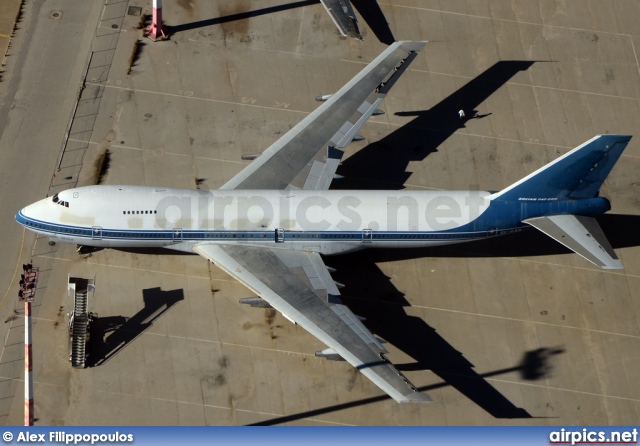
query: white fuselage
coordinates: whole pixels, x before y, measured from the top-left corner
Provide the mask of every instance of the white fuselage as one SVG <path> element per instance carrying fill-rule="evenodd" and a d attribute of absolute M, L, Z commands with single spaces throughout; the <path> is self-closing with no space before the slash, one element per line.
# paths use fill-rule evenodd
<path fill-rule="evenodd" d="M 201 243 L 237 243 L 253 245 L 269 245 L 282 248 L 307 250 L 328 254 L 350 251 L 367 247 L 411 247 L 460 242 L 478 238 L 479 233 L 455 230 L 477 219 L 489 206 L 489 192 L 475 191 L 392 191 L 218 190 L 211 191 L 130 186 L 92 186 L 67 190 L 25 208 L 16 216 L 19 224 L 59 241 L 91 246 L 114 247 L 148 247 L 159 246 L 191 252 L 194 245 Z"/>

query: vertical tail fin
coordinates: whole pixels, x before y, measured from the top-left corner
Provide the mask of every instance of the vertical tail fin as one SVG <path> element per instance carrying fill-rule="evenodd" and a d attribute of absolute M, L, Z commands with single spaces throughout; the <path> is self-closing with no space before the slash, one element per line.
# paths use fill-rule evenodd
<path fill-rule="evenodd" d="M 569 152 L 501 191 L 490 196 L 491 200 L 512 201 L 524 200 L 541 201 L 551 199 L 582 199 L 596 197 L 601 186 L 630 140 L 632 136 L 614 135 L 598 135 Z"/>

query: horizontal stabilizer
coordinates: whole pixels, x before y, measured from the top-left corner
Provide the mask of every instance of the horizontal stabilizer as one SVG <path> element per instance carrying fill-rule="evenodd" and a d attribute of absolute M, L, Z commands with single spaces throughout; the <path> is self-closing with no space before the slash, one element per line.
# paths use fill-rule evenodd
<path fill-rule="evenodd" d="M 528 219 L 523 221 L 544 233 L 596 265 L 604 269 L 623 269 L 623 266 L 596 220 L 592 217 L 569 215 L 556 215 Z"/>

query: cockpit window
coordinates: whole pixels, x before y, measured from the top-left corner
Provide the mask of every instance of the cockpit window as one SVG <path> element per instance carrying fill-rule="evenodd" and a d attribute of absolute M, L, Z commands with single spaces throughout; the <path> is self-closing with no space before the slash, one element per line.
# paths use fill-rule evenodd
<path fill-rule="evenodd" d="M 55 194 L 52 199 L 53 202 L 57 204 L 68 208 L 69 206 L 69 202 L 60 200 L 58 194 Z"/>

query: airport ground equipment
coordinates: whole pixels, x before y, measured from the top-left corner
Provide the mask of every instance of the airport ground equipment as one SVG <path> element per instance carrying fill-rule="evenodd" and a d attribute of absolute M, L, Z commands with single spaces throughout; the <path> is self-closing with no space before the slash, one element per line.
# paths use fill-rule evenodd
<path fill-rule="evenodd" d="M 68 297 L 71 291 L 74 295 L 73 310 L 69 315 L 69 358 L 73 367 L 78 368 L 84 368 L 87 354 L 87 342 L 89 341 L 90 329 L 90 323 L 97 318 L 97 314 L 89 312 L 89 291 L 93 299 L 95 292 L 95 276 L 91 279 L 76 278 L 68 275 Z"/>

